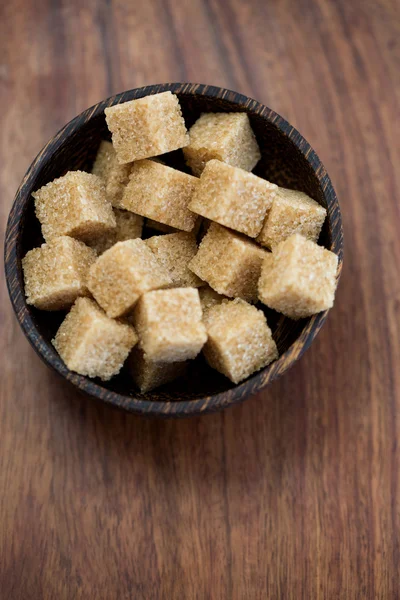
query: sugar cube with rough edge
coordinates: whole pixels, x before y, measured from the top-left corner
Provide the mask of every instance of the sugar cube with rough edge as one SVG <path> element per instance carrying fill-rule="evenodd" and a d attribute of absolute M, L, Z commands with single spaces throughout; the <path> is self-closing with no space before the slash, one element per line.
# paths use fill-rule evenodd
<path fill-rule="evenodd" d="M 146 393 L 174 380 L 183 375 L 187 368 L 187 361 L 171 363 L 149 361 L 141 349 L 137 345 L 129 356 L 127 365 L 134 382 L 142 393 Z"/>
<path fill-rule="evenodd" d="M 147 291 L 172 285 L 172 281 L 170 275 L 143 240 L 136 239 L 116 243 L 99 257 L 89 270 L 88 287 L 96 300 L 109 316 L 114 318 L 123 316 L 131 310 L 141 295 Z"/>
<path fill-rule="evenodd" d="M 207 233 L 201 242 L 196 256 L 190 261 L 189 268 L 198 276 L 220 294 L 230 297 L 239 297 L 250 302 L 256 302 L 258 298 L 258 281 L 261 272 L 261 268 L 266 252 L 253 242 L 241 235 L 231 231 L 216 223 L 211 223 Z"/>
<path fill-rule="evenodd" d="M 151 160 L 143 160 L 134 163 L 131 173 L 129 182 L 125 189 L 121 202 L 121 207 L 143 216 L 184 231 L 193 231 L 198 216 L 187 208 L 200 179 Z"/>
<path fill-rule="evenodd" d="M 298 234 L 294 234 L 274 248 L 273 255 L 273 260 L 267 260 L 263 267 L 259 283 L 259 298 L 266 305 L 292 319 L 304 318 L 328 309 L 333 306 L 336 287 L 336 277 L 338 261 L 337 255 Z"/>
<path fill-rule="evenodd" d="M 247 171 L 251 171 L 260 159 L 261 154 L 247 114 L 239 113 L 204 113 L 189 130 L 190 142 L 183 150 L 186 162 L 196 176 L 201 174 L 206 163 L 212 159 L 217 159 L 233 166 L 239 167 Z"/>
<path fill-rule="evenodd" d="M 226 297 L 219 294 L 209 286 L 205 285 L 199 289 L 200 300 L 203 312 L 203 317 L 207 311 L 213 306 L 222 302 Z"/>
<path fill-rule="evenodd" d="M 130 325 L 124 324 L 107 317 L 94 301 L 88 298 L 78 298 L 74 304 L 59 328 L 55 337 L 52 342 L 61 358 L 69 369 L 83 375 L 91 377 L 98 377 L 105 381 L 109 380 L 120 371 L 131 350 L 138 340 L 136 333 Z"/>
<path fill-rule="evenodd" d="M 54 239 L 28 252 L 22 260 L 22 265 L 25 283 L 25 292 L 28 304 L 32 305 L 39 309 L 49 311 L 66 309 L 71 306 L 78 296 L 90 295 L 87 286 L 87 277 L 89 269 L 96 259 L 96 255 L 94 251 L 83 243 L 70 237 L 62 236 Z"/>
<path fill-rule="evenodd" d="M 196 213 L 213 221 L 254 238 L 260 233 L 267 212 L 271 207 L 274 196 L 278 186 L 242 169 L 224 163 L 218 160 L 212 159 L 206 165 L 201 175 L 199 184 L 196 189 L 188 208 Z"/>
<path fill-rule="evenodd" d="M 138 302 L 134 312 L 134 323 L 139 337 L 140 347 L 144 352 L 147 359 L 152 361 L 173 363 L 195 358 L 199 353 L 207 339 L 205 328 L 202 319 L 202 311 L 197 288 L 175 288 L 173 289 L 152 291 L 143 295 Z"/>
<path fill-rule="evenodd" d="M 130 172 L 132 167 L 132 163 L 123 164 L 119 164 L 115 150 L 111 142 L 107 141 L 101 141 L 92 169 L 92 173 L 102 178 L 105 186 L 107 198 L 113 206 L 118 208 L 124 188 L 128 182 Z"/>
<path fill-rule="evenodd" d="M 154 253 L 157 258 L 170 274 L 174 286 L 181 287 L 201 287 L 203 283 L 188 267 L 189 261 L 193 258 L 197 251 L 197 244 L 194 234 L 186 232 L 179 232 L 166 235 L 155 236 L 148 239 L 145 242 Z"/>
<path fill-rule="evenodd" d="M 111 204 L 106 198 L 105 187 L 101 178 L 95 175 L 80 171 L 69 171 L 67 174 L 47 184 L 32 194 L 35 200 L 35 207 L 36 215 L 41 224 L 43 237 L 47 241 L 55 237 L 68 235 L 85 241 L 89 241 L 100 234 L 105 233 L 115 228 L 116 224 Z"/>
<path fill-rule="evenodd" d="M 225 301 L 209 309 L 204 318 L 206 326 L 208 338 L 207 342 L 203 349 L 206 360 L 211 367 L 222 373 L 236 384 L 247 378 L 253 373 L 262 369 L 278 357 L 278 351 L 265 317 L 262 311 L 240 299 Z"/>
<path fill-rule="evenodd" d="M 181 108 L 177 96 L 168 91 L 115 105 L 105 109 L 106 122 L 112 134 L 112 141 L 120 163 L 126 163 L 163 154 L 186 146 L 189 142 L 189 137 L 182 114 Z"/>
<path fill-rule="evenodd" d="M 304 193 L 298 191 L 281 188 L 278 188 L 260 234 L 257 239 L 259 243 L 271 249 L 294 233 L 298 233 L 310 240 L 316 242 L 318 238 L 327 213 L 326 209 L 319 204 Z"/>
<path fill-rule="evenodd" d="M 116 221 L 116 229 L 111 232 L 99 236 L 89 243 L 90 247 L 92 248 L 100 255 L 119 241 L 125 241 L 129 239 L 141 238 L 143 223 L 143 217 L 122 209 L 114 209 L 114 214 Z"/>

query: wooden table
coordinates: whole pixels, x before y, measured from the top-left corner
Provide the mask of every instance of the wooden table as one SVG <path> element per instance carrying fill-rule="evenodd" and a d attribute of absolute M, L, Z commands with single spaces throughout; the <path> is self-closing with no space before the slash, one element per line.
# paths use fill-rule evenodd
<path fill-rule="evenodd" d="M 397 0 L 249 0 L 176 0 L 59 2 L 18 0 L 0 5 L 0 154 L 1 224 L 3 232 L 15 190 L 35 154 L 62 125 L 85 108 L 118 91 L 156 82 L 193 81 L 225 86 L 255 98 L 285 116 L 315 147 L 331 176 L 341 202 L 346 234 L 345 266 L 335 306 L 322 333 L 303 359 L 284 377 L 261 394 L 224 413 L 178 422 L 144 421 L 79 397 L 42 364 L 22 335 L 10 307 L 4 285 L 1 289 L 0 512 L 0 599 L 155 599 L 387 599 L 400 598 L 399 547 L 400 322 L 399 83 L 400 10 Z"/>

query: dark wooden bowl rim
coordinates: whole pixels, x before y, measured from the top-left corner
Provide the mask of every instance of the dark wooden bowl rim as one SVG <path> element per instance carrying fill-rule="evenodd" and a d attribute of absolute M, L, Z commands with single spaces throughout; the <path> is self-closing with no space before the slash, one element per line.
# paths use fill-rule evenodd
<path fill-rule="evenodd" d="M 167 401 L 147 400 L 119 394 L 104 388 L 95 382 L 68 370 L 59 357 L 49 350 L 48 344 L 40 334 L 27 309 L 24 293 L 18 278 L 18 260 L 17 245 L 21 214 L 27 200 L 26 193 L 33 175 L 46 155 L 46 160 L 56 153 L 62 142 L 89 120 L 103 112 L 106 107 L 111 105 L 147 95 L 169 90 L 174 93 L 205 96 L 209 98 L 221 98 L 229 100 L 242 108 L 250 109 L 272 123 L 297 146 L 308 162 L 319 181 L 324 194 L 329 215 L 334 215 L 334 222 L 332 226 L 332 245 L 331 250 L 338 254 L 339 260 L 338 278 L 341 272 L 343 257 L 343 235 L 340 211 L 336 195 L 329 177 L 319 158 L 305 139 L 284 119 L 269 108 L 247 97 L 226 89 L 199 84 L 181 83 L 168 83 L 138 88 L 111 97 L 86 110 L 69 122 L 48 142 L 35 159 L 27 171 L 17 192 L 8 220 L 5 241 L 5 274 L 11 302 L 19 323 L 29 341 L 42 360 L 81 391 L 105 402 L 137 414 L 165 417 L 179 417 L 202 414 L 219 410 L 236 403 L 257 392 L 282 374 L 300 358 L 310 345 L 326 320 L 328 311 L 316 315 L 310 319 L 297 339 L 279 359 L 263 370 L 230 390 L 193 400 L 178 401 Z"/>

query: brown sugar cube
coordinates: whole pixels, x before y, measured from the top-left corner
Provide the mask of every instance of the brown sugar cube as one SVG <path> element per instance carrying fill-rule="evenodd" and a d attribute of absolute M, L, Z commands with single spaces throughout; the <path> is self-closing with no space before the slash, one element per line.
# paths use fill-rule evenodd
<path fill-rule="evenodd" d="M 257 239 L 259 243 L 271 249 L 294 233 L 298 233 L 310 240 L 315 242 L 317 241 L 326 216 L 326 209 L 319 204 L 304 193 L 279 187 L 273 200 L 272 206 L 268 214 L 260 234 Z"/>
<path fill-rule="evenodd" d="M 217 159 L 233 166 L 241 168 L 247 171 L 251 171 L 260 159 L 261 155 L 258 145 L 246 113 L 204 113 L 189 130 L 190 142 L 183 150 L 186 162 L 197 177 L 201 174 L 206 163 L 212 159 Z"/>
<path fill-rule="evenodd" d="M 101 178 L 95 175 L 80 171 L 69 171 L 67 174 L 47 184 L 32 194 L 35 200 L 36 215 L 41 224 L 43 236 L 47 242 L 52 238 L 66 235 L 86 241 L 115 228 L 116 224 L 111 205 L 106 198 L 105 188 Z"/>
<path fill-rule="evenodd" d="M 202 311 L 198 291 L 194 288 L 175 288 L 175 289 L 152 291 L 145 294 L 141 297 L 134 311 L 134 322 L 140 339 L 140 347 L 145 353 L 147 359 L 156 362 L 179 362 L 197 357 L 207 338 L 202 318 Z"/>
<path fill-rule="evenodd" d="M 174 286 L 181 287 L 200 287 L 204 283 L 188 268 L 188 264 L 197 252 L 197 244 L 194 234 L 185 232 L 180 232 L 167 235 L 161 235 L 152 237 L 145 241 L 147 246 L 153 251 L 159 262 L 163 265 L 170 275 Z"/>
<path fill-rule="evenodd" d="M 163 154 L 186 146 L 189 142 L 189 138 L 177 96 L 169 91 L 115 105 L 105 109 L 107 125 L 112 134 L 112 141 L 120 163 L 126 163 Z"/>
<path fill-rule="evenodd" d="M 99 308 L 93 300 L 86 298 L 78 298 L 62 323 L 52 343 L 69 370 L 91 377 L 98 377 L 105 381 L 118 374 L 132 348 L 137 342 L 138 338 L 133 328 L 127 324 L 123 324 L 107 317 L 103 311 Z"/>
<path fill-rule="evenodd" d="M 99 257 L 89 270 L 88 286 L 94 297 L 110 318 L 123 316 L 131 310 L 141 294 L 153 289 L 165 287 L 171 285 L 172 281 L 167 271 L 157 260 L 153 253 L 141 238 L 117 243 Z"/>
<path fill-rule="evenodd" d="M 257 302 L 258 292 L 257 286 L 261 271 L 261 267 L 266 251 L 247 239 L 213 222 L 209 228 L 207 233 L 201 242 L 197 254 L 189 263 L 189 268 L 197 275 L 219 293 L 229 297 L 239 297 L 250 302 Z"/>
<path fill-rule="evenodd" d="M 261 231 L 266 214 L 271 207 L 273 198 L 278 186 L 239 168 L 231 166 L 220 161 L 212 159 L 206 165 L 201 175 L 199 184 L 196 189 L 189 205 L 190 210 L 211 220 L 255 238 Z"/>
<path fill-rule="evenodd" d="M 109 233 L 101 235 L 88 244 L 100 255 L 119 241 L 125 241 L 129 239 L 141 238 L 143 223 L 143 219 L 144 218 L 129 211 L 118 209 L 114 209 L 114 214 L 116 221 L 116 229 Z"/>
<path fill-rule="evenodd" d="M 25 283 L 25 292 L 28 303 L 39 309 L 48 311 L 66 309 L 80 296 L 90 295 L 86 283 L 89 269 L 96 259 L 96 255 L 94 251 L 83 243 L 69 237 L 64 236 L 55 238 L 28 252 L 22 261 Z"/>
<path fill-rule="evenodd" d="M 105 186 L 107 199 L 113 206 L 118 208 L 119 204 L 124 188 L 128 182 L 132 164 L 119 164 L 115 150 L 111 142 L 105 141 L 101 141 L 92 169 L 92 173 L 102 178 Z"/>
<path fill-rule="evenodd" d="M 217 304 L 221 303 L 224 299 L 228 299 L 227 298 L 219 294 L 209 286 L 205 285 L 199 289 L 200 302 L 202 307 L 203 317 L 209 309 Z"/>
<path fill-rule="evenodd" d="M 169 226 L 185 231 L 192 231 L 195 226 L 197 216 L 189 210 L 188 206 L 199 180 L 195 177 L 154 161 L 148 160 L 135 162 L 132 169 L 129 182 L 125 189 L 121 202 L 121 207 Z"/>
<path fill-rule="evenodd" d="M 149 361 L 141 349 L 136 347 L 130 355 L 128 361 L 128 365 L 129 371 L 136 385 L 143 394 L 174 380 L 181 376 L 185 373 L 187 366 L 187 361 L 171 363 Z"/>
<path fill-rule="evenodd" d="M 225 301 L 209 309 L 205 316 L 205 322 L 208 336 L 208 340 L 203 350 L 206 360 L 211 367 L 222 373 L 236 384 L 245 379 L 255 372 L 266 366 L 278 357 L 277 348 L 263 312 L 240 299 Z"/>
<path fill-rule="evenodd" d="M 337 255 L 298 234 L 294 234 L 274 248 L 271 261 L 270 257 L 263 267 L 259 283 L 259 299 L 269 307 L 293 319 L 304 318 L 333 307 L 336 284 L 336 277 L 338 261 Z"/>

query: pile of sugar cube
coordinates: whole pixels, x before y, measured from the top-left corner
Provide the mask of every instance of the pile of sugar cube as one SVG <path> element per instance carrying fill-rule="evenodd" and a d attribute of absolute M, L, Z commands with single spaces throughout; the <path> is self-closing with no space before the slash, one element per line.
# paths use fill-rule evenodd
<path fill-rule="evenodd" d="M 251 173 L 261 156 L 247 113 L 203 113 L 188 132 L 176 94 L 165 92 L 111 106 L 104 111 L 113 142 L 102 141 L 91 172 L 70 171 L 32 193 L 45 244 L 28 252 L 22 262 L 27 303 L 44 311 L 68 310 L 52 342 L 69 370 L 106 381 L 119 373 L 124 363 L 140 391 L 145 393 L 182 375 L 190 362 L 202 352 L 209 365 L 237 384 L 278 357 L 278 350 L 263 311 L 254 306 L 258 301 L 292 319 L 304 318 L 332 307 L 336 287 L 337 255 L 316 244 L 326 215 L 326 210 L 303 192 L 284 189 Z M 162 155 L 181 148 L 192 175 L 165 165 Z M 142 239 L 143 217 L 147 228 L 158 234 Z"/>

